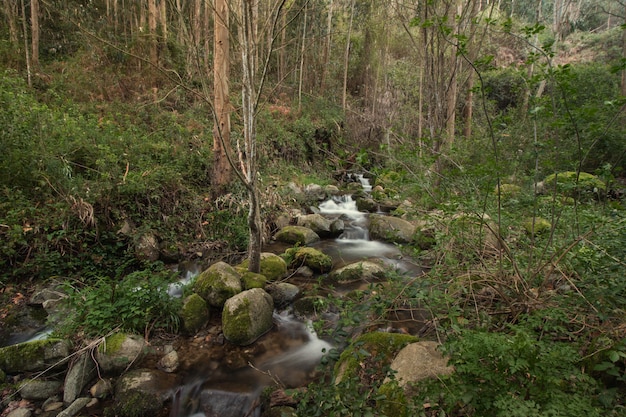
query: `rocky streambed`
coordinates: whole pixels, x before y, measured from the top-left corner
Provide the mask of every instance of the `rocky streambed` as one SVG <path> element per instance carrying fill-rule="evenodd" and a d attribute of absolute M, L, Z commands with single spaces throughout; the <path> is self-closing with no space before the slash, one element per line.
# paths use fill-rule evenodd
<path fill-rule="evenodd" d="M 260 415 L 259 394 L 264 387 L 277 385 L 288 388 L 304 386 L 315 377 L 315 369 L 322 356 L 332 348 L 345 349 L 357 338 L 362 338 L 360 345 L 376 344 L 391 338 L 398 350 L 390 353 L 390 360 L 396 358 L 407 381 L 449 371 L 432 342 L 419 341 L 416 337 L 430 317 L 418 308 L 400 312 L 386 323 L 377 322 L 374 328 L 365 322 L 341 342 L 320 338 L 313 330 L 311 323 L 322 316 L 330 324 L 337 313 L 327 308 L 326 295 L 341 297 L 385 280 L 392 274 L 412 279 L 423 272 L 417 265 L 402 255 L 397 246 L 429 233 L 423 225 L 383 214 L 367 193 L 357 200 L 333 187 L 310 186 L 302 192 L 312 193 L 320 203 L 309 210 L 277 218 L 278 231 L 262 256 L 261 274 L 248 273 L 245 262 L 238 265 L 216 262 L 204 268 L 193 267 L 180 273 L 185 276 L 180 285 L 171 286 L 172 296 L 182 295 L 181 285 L 188 285 L 181 313 L 186 335 L 158 335 L 147 341 L 136 335 L 114 333 L 79 348 L 67 341 L 46 336 L 0 348 L 0 381 L 4 382 L 2 417 L 101 415 L 136 416 L 229 416 Z M 30 299 L 33 307 L 56 315 L 64 295 L 55 287 L 42 289 Z M 283 400 L 264 405 L 263 411 L 268 412 L 272 405 L 285 405 Z M 347 361 L 341 373 L 354 372 Z M 197 276 L 187 270 L 199 269 Z"/>

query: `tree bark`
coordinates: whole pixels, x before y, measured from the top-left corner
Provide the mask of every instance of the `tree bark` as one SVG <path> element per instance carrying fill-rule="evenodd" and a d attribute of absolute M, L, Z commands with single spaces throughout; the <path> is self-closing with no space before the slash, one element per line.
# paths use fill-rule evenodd
<path fill-rule="evenodd" d="M 213 185 L 217 193 L 223 192 L 226 186 L 230 182 L 232 169 L 230 165 L 226 154 L 230 141 L 230 114 L 229 91 L 229 72 L 230 66 L 229 51 L 230 47 L 229 30 L 229 9 L 227 0 L 215 0 L 214 39 L 214 100 L 215 122 L 213 132 L 213 152 L 214 156 L 213 175 Z"/>
<path fill-rule="evenodd" d="M 24 37 L 24 50 L 26 63 L 27 75 L 27 82 L 29 87 L 32 87 L 31 63 L 30 58 L 30 52 L 28 46 L 28 33 L 26 19 L 26 11 L 25 4 L 24 0 L 21 0 L 21 6 L 23 19 L 22 20 L 22 25 Z"/>
<path fill-rule="evenodd" d="M 148 23 L 149 49 L 150 61 L 155 67 L 158 63 L 158 58 L 157 35 L 156 31 L 157 23 L 157 11 L 156 0 L 148 0 Z"/>
<path fill-rule="evenodd" d="M 342 108 L 345 112 L 347 103 L 347 87 L 348 75 L 349 59 L 350 53 L 351 35 L 354 13 L 355 4 L 355 0 L 351 0 L 351 4 L 350 17 L 347 35 L 346 36 L 346 44 L 344 58 L 344 69 L 343 80 L 342 103 Z"/>
<path fill-rule="evenodd" d="M 18 14 L 18 3 L 13 0 L 3 0 L 3 7 L 6 17 L 9 30 L 9 40 L 11 45 L 17 47 L 19 41 L 18 34 L 17 16 Z"/>
<path fill-rule="evenodd" d="M 39 17 L 39 0 L 31 0 L 31 40 L 32 50 L 31 63 L 34 68 L 39 67 L 39 42 L 40 38 Z"/>

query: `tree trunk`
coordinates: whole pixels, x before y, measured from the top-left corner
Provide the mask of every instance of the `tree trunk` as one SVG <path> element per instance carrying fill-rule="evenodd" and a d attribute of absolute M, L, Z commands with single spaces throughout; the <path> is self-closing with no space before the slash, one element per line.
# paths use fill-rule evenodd
<path fill-rule="evenodd" d="M 157 20 L 157 11 L 156 0 L 148 0 L 148 25 L 149 47 L 150 62 L 156 66 L 158 62 L 157 33 L 156 34 Z"/>
<path fill-rule="evenodd" d="M 343 82 L 342 103 L 342 107 L 344 111 L 346 110 L 347 100 L 347 89 L 348 73 L 350 50 L 351 38 L 351 34 L 353 21 L 355 4 L 355 0 L 352 0 L 351 5 L 350 17 L 347 35 L 346 36 L 346 44 L 344 58 L 344 67 Z"/>
<path fill-rule="evenodd" d="M 30 58 L 30 52 L 28 46 L 28 33 L 26 19 L 26 10 L 24 0 L 21 0 L 21 6 L 23 19 L 22 20 L 22 25 L 24 37 L 24 49 L 26 64 L 27 73 L 27 77 L 28 87 L 32 87 L 31 63 Z"/>
<path fill-rule="evenodd" d="M 229 9 L 227 0 L 215 0 L 214 39 L 214 100 L 215 122 L 213 132 L 213 151 L 214 155 L 213 176 L 213 185 L 217 193 L 223 192 L 226 186 L 231 181 L 231 168 L 226 154 L 230 141 L 230 114 L 229 91 L 229 69 L 230 65 L 229 54 L 230 43 L 229 34 Z"/>
<path fill-rule="evenodd" d="M 298 94 L 298 110 L 301 111 L 302 99 L 302 90 L 304 67 L 305 56 L 306 40 L 307 22 L 308 8 L 308 1 L 304 8 L 303 29 L 301 42 L 300 61 L 299 75 Z"/>
<path fill-rule="evenodd" d="M 31 0 L 31 34 L 32 38 L 31 40 L 32 50 L 31 63 L 33 67 L 37 68 L 39 65 L 39 42 L 40 38 L 39 29 L 39 0 Z"/>
<path fill-rule="evenodd" d="M 6 17 L 9 30 L 9 41 L 12 46 L 17 47 L 19 42 L 18 33 L 17 17 L 18 13 L 17 9 L 18 3 L 13 0 L 3 0 L 3 6 Z"/>
<path fill-rule="evenodd" d="M 329 2 L 327 18 L 327 30 L 325 43 L 324 48 L 324 54 L 322 64 L 322 71 L 320 79 L 320 89 L 323 94 L 326 86 L 326 79 L 328 75 L 328 70 L 331 50 L 332 42 L 332 26 L 333 4 L 333 0 L 330 0 Z"/>

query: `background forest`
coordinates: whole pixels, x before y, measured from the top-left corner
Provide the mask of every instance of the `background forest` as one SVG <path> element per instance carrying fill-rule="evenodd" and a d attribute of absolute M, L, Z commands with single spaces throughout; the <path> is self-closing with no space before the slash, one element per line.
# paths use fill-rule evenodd
<path fill-rule="evenodd" d="M 190 259 L 235 259 L 244 257 L 249 247 L 249 183 L 259 195 L 263 240 L 272 236 L 274 219 L 294 204 L 283 186 L 289 182 L 332 184 L 345 172 L 366 173 L 381 190 L 376 200 L 412 203 L 393 214 L 428 219 L 429 233 L 402 249 L 428 266 L 429 274 L 362 309 L 347 306 L 345 324 L 418 302 L 434 313 L 436 330 L 457 373 L 419 389 L 411 396 L 379 391 L 388 369 L 334 386 L 312 384 L 300 403 L 298 415 L 626 416 L 626 227 L 624 205 L 626 154 L 626 4 L 619 0 L 390 0 L 295 0 L 252 3 L 241 0 L 250 10 L 251 24 L 242 16 L 240 3 L 202 0 L 2 0 L 0 34 L 0 245 L 1 319 L 20 306 L 15 296 L 53 277 L 61 277 L 96 297 L 103 285 L 158 276 L 165 284 L 170 277 L 164 265 Z M 96 303 L 100 319 L 79 318 L 72 327 L 94 335 L 119 325 L 113 321 L 126 314 Z M 177 318 L 156 289 L 145 302 L 164 306 L 149 319 L 157 328 L 176 329 Z M 228 64 L 219 55 L 220 25 L 229 29 Z M 252 178 L 239 180 L 235 171 L 253 158 Z M 233 171 L 217 165 L 225 152 L 235 156 Z M 497 252 L 485 251 L 485 235 L 495 235 Z M 258 107 L 248 107 L 245 91 L 258 94 Z M 141 251 L 145 246 L 159 246 L 156 258 Z M 128 330 L 142 331 L 146 323 L 132 320 Z M 219 10 L 230 7 L 225 26 Z M 245 60 L 255 63 L 250 78 Z"/>

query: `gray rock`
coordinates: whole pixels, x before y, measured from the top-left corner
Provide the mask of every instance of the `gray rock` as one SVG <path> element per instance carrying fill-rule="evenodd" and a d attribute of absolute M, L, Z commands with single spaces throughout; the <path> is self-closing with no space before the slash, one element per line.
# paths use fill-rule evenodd
<path fill-rule="evenodd" d="M 90 402 L 91 398 L 86 397 L 82 397 L 77 399 L 73 402 L 64 410 L 59 413 L 56 417 L 72 417 L 76 415 L 82 411 Z"/>
<path fill-rule="evenodd" d="M 264 290 L 259 288 L 255 288 L 243 292 L 227 300 L 224 306 L 222 314 L 222 323 L 223 333 L 226 339 L 232 343 L 244 346 L 252 343 L 262 335 L 271 329 L 273 324 L 272 317 L 274 307 L 273 298 Z"/>
<path fill-rule="evenodd" d="M 69 340 L 49 339 L 22 343 L 14 345 L 0 348 L 0 368 L 7 373 L 12 374 L 27 372 L 31 372 L 42 371 L 52 367 L 60 366 L 68 360 L 70 351 L 70 344 Z"/>
<path fill-rule="evenodd" d="M 87 384 L 97 376 L 97 370 L 96 363 L 88 352 L 82 352 L 70 366 L 64 382 L 63 397 L 63 402 L 66 404 L 72 404 L 78 397 Z"/>
<path fill-rule="evenodd" d="M 107 397 L 112 391 L 112 386 L 110 381 L 106 379 L 99 379 L 90 389 L 90 393 L 92 397 L 101 399 Z"/>
<path fill-rule="evenodd" d="M 159 248 L 159 244 L 157 239 L 155 235 L 151 233 L 145 233 L 138 237 L 135 243 L 135 255 L 139 260 L 150 261 L 154 262 L 154 261 L 158 260 L 160 252 Z"/>
<path fill-rule="evenodd" d="M 300 226 L 294 226 L 290 225 L 285 227 L 281 229 L 276 233 L 275 238 L 277 241 L 285 243 L 292 244 L 308 245 L 316 242 L 320 240 L 319 235 L 312 230 L 308 228 Z"/>
<path fill-rule="evenodd" d="M 32 400 L 44 400 L 55 395 L 60 391 L 62 384 L 60 381 L 48 381 L 35 379 L 33 380 L 28 380 L 21 384 L 19 389 L 20 395 L 23 399 Z"/>
<path fill-rule="evenodd" d="M 429 341 L 420 341 L 406 346 L 399 352 L 391 363 L 391 367 L 396 373 L 396 378 L 401 386 L 418 382 L 427 378 L 436 378 L 437 376 L 448 375 L 454 371 L 454 367 L 448 366 L 448 359 L 443 356 L 437 349 L 439 345 L 437 342 Z"/>
<path fill-rule="evenodd" d="M 321 201 L 325 199 L 327 195 L 323 188 L 320 185 L 316 184 L 309 184 L 305 187 L 304 192 L 307 197 L 308 198 L 317 200 Z"/>
<path fill-rule="evenodd" d="M 179 359 L 177 351 L 174 350 L 163 356 L 160 360 L 158 364 L 159 368 L 165 372 L 170 373 L 174 372 L 178 369 L 179 365 Z"/>
<path fill-rule="evenodd" d="M 282 283 L 271 284 L 266 286 L 265 290 L 269 293 L 273 300 L 276 306 L 284 306 L 290 304 L 300 293 L 300 289 L 295 285 L 288 283 Z"/>
<path fill-rule="evenodd" d="M 335 282 L 346 283 L 360 281 L 360 280 L 367 281 L 375 281 L 384 277 L 386 270 L 383 264 L 370 261 L 360 261 L 345 266 L 333 271 L 328 275 L 328 279 Z"/>
<path fill-rule="evenodd" d="M 202 410 L 206 416 L 214 417 L 238 417 L 245 416 L 256 417 L 260 416 L 260 404 L 257 400 L 259 394 L 251 393 L 240 393 L 215 390 L 204 390 L 200 396 L 200 402 Z"/>
<path fill-rule="evenodd" d="M 297 226 L 306 227 L 312 230 L 316 233 L 321 237 L 327 237 L 331 235 L 331 229 L 332 221 L 319 214 L 309 214 L 307 215 L 299 216 L 297 219 Z"/>
<path fill-rule="evenodd" d="M 106 338 L 103 344 L 99 346 L 96 354 L 96 358 L 101 370 L 107 373 L 120 373 L 124 371 L 134 363 L 138 363 L 145 354 L 146 344 L 145 340 L 141 336 L 118 333 Z"/>
<path fill-rule="evenodd" d="M 18 408 L 8 413 L 6 417 L 31 417 L 33 412 L 29 409 L 25 408 Z"/>
<path fill-rule="evenodd" d="M 370 224 L 369 229 L 371 238 L 385 241 L 393 243 L 409 243 L 413 240 L 416 230 L 416 225 L 406 220 L 396 217 L 377 214 L 372 214 L 370 217 Z"/>
<path fill-rule="evenodd" d="M 162 409 L 164 401 L 169 397 L 173 389 L 180 383 L 175 375 L 165 373 L 161 371 L 149 369 L 137 369 L 129 372 L 121 376 L 116 382 L 115 389 L 116 408 L 124 411 L 126 415 L 155 415 Z"/>

